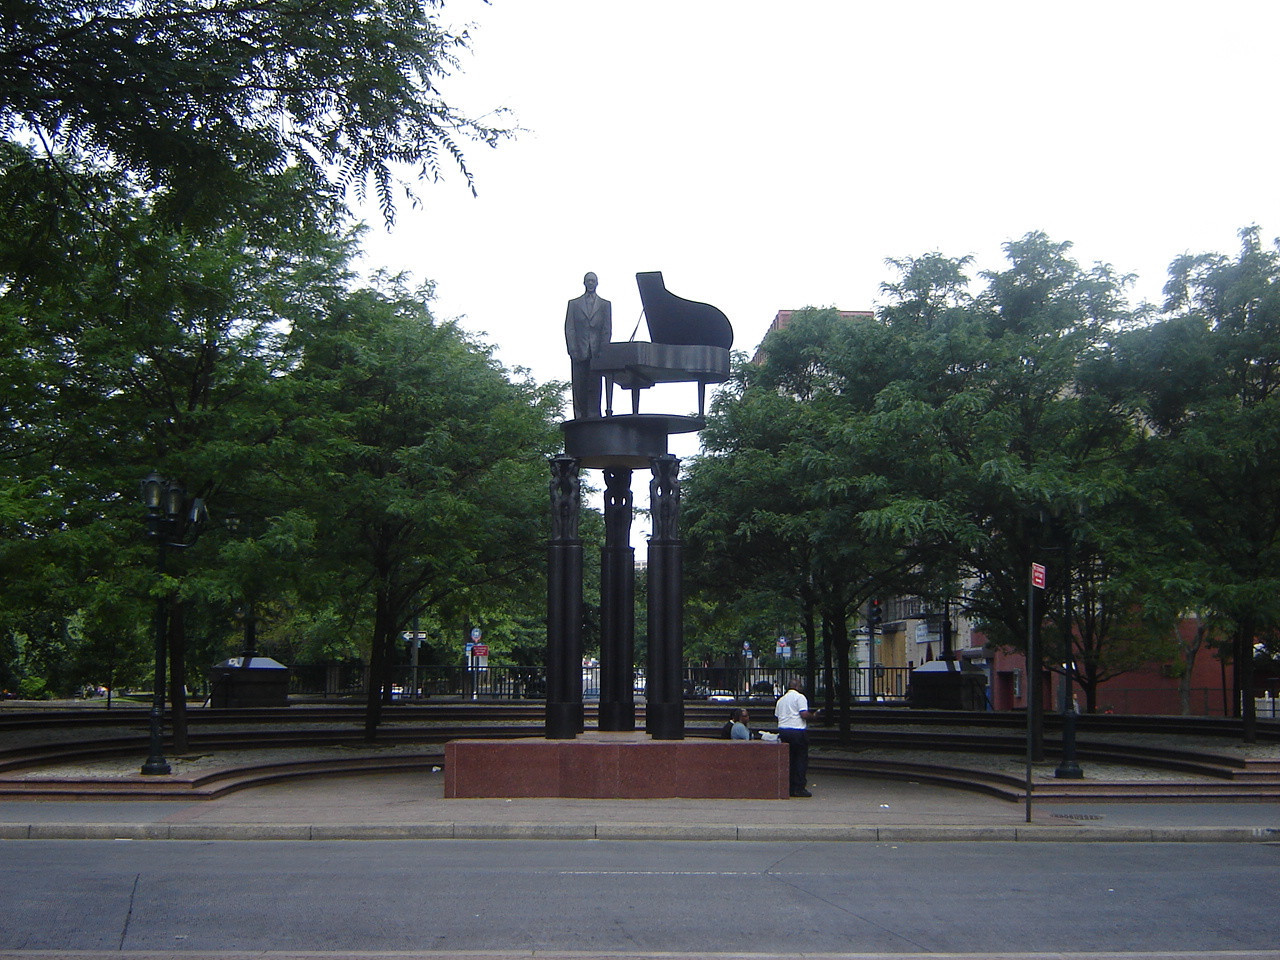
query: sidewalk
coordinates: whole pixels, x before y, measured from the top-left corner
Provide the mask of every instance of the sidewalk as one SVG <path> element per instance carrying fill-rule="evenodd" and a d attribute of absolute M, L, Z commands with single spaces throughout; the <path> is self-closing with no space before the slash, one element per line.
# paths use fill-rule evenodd
<path fill-rule="evenodd" d="M 418 839 L 552 839 L 826 841 L 1147 841 L 1280 842 L 1280 802 L 1033 802 L 1029 824 L 1025 805 L 973 792 L 896 780 L 822 774 L 810 778 L 813 798 L 782 801 L 717 800 L 443 799 L 443 772 L 426 768 L 408 771 L 298 778 L 253 787 L 210 800 L 44 800 L 17 798 L 0 800 L 0 839 L 367 840 Z"/>

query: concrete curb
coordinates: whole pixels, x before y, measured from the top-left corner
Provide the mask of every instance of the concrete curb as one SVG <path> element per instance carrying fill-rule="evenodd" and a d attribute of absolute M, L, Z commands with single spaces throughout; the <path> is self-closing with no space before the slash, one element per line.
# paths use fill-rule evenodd
<path fill-rule="evenodd" d="M 892 843 L 931 842 L 1209 842 L 1216 843 L 1261 842 L 1280 843 L 1280 827 L 1173 827 L 1028 825 L 1022 826 L 905 825 L 897 826 L 851 825 L 758 825 L 626 823 L 520 823 L 437 822 L 394 824 L 268 824 L 64 823 L 0 824 L 0 839 L 35 840 L 165 840 L 316 841 L 462 839 L 479 840 L 632 840 L 795 842 L 869 842 Z"/>

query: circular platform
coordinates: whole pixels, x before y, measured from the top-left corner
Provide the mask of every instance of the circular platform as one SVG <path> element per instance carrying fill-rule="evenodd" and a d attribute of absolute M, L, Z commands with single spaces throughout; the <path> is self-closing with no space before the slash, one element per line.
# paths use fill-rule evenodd
<path fill-rule="evenodd" d="M 668 455 L 668 435 L 694 432 L 705 426 L 705 419 L 700 417 L 663 414 L 632 414 L 571 420 L 562 423 L 565 439 L 565 454 L 581 461 L 583 467 L 599 469 L 616 468 L 640 469 L 649 468 L 651 459 Z"/>

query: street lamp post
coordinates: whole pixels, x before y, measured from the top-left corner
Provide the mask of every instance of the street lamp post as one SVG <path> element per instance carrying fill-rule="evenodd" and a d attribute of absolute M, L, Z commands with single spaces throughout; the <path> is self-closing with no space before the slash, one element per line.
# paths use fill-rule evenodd
<path fill-rule="evenodd" d="M 203 501 L 197 498 L 190 502 L 188 512 L 184 512 L 188 506 L 185 492 L 179 483 L 162 479 L 154 471 L 140 484 L 142 500 L 147 510 L 147 534 L 157 545 L 157 572 L 162 580 L 165 574 L 167 553 L 170 548 L 180 549 L 190 544 L 179 541 L 179 535 L 186 524 L 195 532 L 206 516 Z M 154 687 L 150 718 L 149 755 L 140 772 L 146 775 L 168 775 L 172 770 L 163 755 L 162 729 L 165 700 L 166 661 L 167 597 L 163 592 L 157 599 L 154 620 L 155 646 Z"/>
<path fill-rule="evenodd" d="M 1083 771 L 1076 758 L 1076 731 L 1077 713 L 1074 707 L 1071 688 L 1072 664 L 1070 660 L 1063 663 L 1062 693 L 1062 748 L 1060 762 L 1054 773 L 1055 778 L 1064 779 L 1083 779 Z"/>

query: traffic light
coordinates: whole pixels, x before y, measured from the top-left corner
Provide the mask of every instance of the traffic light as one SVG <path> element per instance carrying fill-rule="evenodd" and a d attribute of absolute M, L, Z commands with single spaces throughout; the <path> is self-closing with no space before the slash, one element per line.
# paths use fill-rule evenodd
<path fill-rule="evenodd" d="M 882 621 L 882 615 L 881 602 L 877 599 L 872 599 L 869 606 L 868 621 L 873 628 L 879 626 Z"/>

